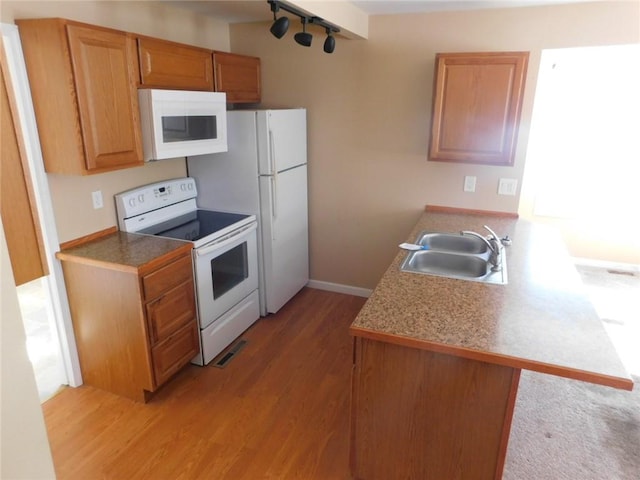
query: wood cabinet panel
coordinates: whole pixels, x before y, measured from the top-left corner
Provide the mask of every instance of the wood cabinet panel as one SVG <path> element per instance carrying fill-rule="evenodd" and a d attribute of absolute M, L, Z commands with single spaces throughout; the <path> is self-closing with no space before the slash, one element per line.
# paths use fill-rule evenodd
<path fill-rule="evenodd" d="M 259 103 L 261 100 L 261 80 L 260 59 L 256 57 L 245 56 L 223 52 L 215 51 L 213 57 L 215 76 L 215 90 L 221 92 L 225 92 L 227 96 L 227 103 Z"/>
<path fill-rule="evenodd" d="M 86 157 L 87 170 L 108 169 L 120 166 L 141 163 L 140 127 L 137 96 L 133 67 L 135 60 L 132 38 L 124 33 L 103 31 L 76 25 L 68 25 L 67 30 L 77 92 L 78 104 Z"/>
<path fill-rule="evenodd" d="M 214 91 L 212 51 L 205 49 L 147 37 L 138 37 L 138 51 L 140 67 L 140 82 L 142 86 L 147 87 Z"/>
<path fill-rule="evenodd" d="M 83 378 L 86 383 L 141 402 L 147 401 L 148 396 L 191 360 L 199 352 L 199 343 L 190 249 L 187 254 L 173 260 L 173 251 L 156 260 L 161 267 L 142 278 L 137 269 L 123 269 L 121 265 L 89 261 L 85 258 L 66 254 L 61 257 Z M 142 291 L 146 277 L 151 279 L 152 290 L 156 296 L 154 300 L 146 303 Z"/>
<path fill-rule="evenodd" d="M 145 401 L 145 390 L 150 392 L 156 389 L 156 385 L 153 376 L 151 357 L 148 347 L 146 327 L 140 300 L 137 275 L 133 272 L 125 272 L 64 261 L 62 263 L 83 380 L 85 383 L 137 401 Z"/>
<path fill-rule="evenodd" d="M 16 21 L 19 27 L 34 105 L 46 171 L 53 173 L 74 174 L 88 174 L 99 173 L 143 164 L 136 83 L 137 67 L 135 44 L 133 37 L 127 33 L 60 19 L 30 19 Z"/>
<path fill-rule="evenodd" d="M 193 282 L 190 280 L 168 292 L 158 299 L 146 305 L 146 309 L 149 333 L 151 343 L 155 344 L 165 339 L 185 324 L 190 322 L 196 318 L 196 314 L 194 300 L 194 291 Z"/>
<path fill-rule="evenodd" d="M 528 52 L 499 52 L 495 53 L 471 53 L 437 54 L 436 61 L 432 126 L 430 144 L 430 160 L 501 165 L 513 165 L 528 57 Z"/>
<path fill-rule="evenodd" d="M 520 370 L 437 353 L 369 340 L 356 338 L 355 366 L 353 379 L 351 428 L 352 432 L 351 469 L 354 477 L 370 480 L 396 478 L 449 479 L 453 478 L 478 479 L 501 478 Z"/>
<path fill-rule="evenodd" d="M 2 43 L 0 42 L 0 108 L 1 112 L 0 123 L 1 127 L 0 150 L 0 210 L 15 283 L 20 285 L 48 274 L 48 270 L 34 195 L 31 186 L 31 180 L 18 119 Z"/>
<path fill-rule="evenodd" d="M 163 383 L 198 354 L 199 350 L 198 328 L 196 324 L 192 322 L 184 326 L 178 331 L 162 342 L 153 348 L 152 353 L 155 379 L 159 386 Z"/>
<path fill-rule="evenodd" d="M 193 278 L 191 256 L 184 256 L 178 260 L 167 265 L 147 275 L 142 278 L 144 296 L 147 301 L 151 300 L 175 286 Z"/>

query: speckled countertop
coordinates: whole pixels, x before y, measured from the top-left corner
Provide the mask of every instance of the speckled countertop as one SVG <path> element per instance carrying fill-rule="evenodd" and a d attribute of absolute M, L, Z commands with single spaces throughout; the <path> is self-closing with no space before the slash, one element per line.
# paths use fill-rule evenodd
<path fill-rule="evenodd" d="M 592 305 L 587 299 L 579 276 L 558 233 L 552 228 L 513 218 L 469 214 L 425 212 L 406 240 L 413 244 L 421 232 L 458 232 L 463 229 L 484 233 L 483 225 L 488 225 L 500 236 L 509 235 L 514 243 L 506 249 L 508 285 L 495 285 L 399 271 L 408 251 L 400 250 L 350 328 L 352 335 L 494 363 L 546 373 L 631 390 L 633 384 Z"/>
<path fill-rule="evenodd" d="M 192 249 L 192 243 L 154 236 L 117 231 L 117 232 L 107 235 L 77 246 L 60 251 L 55 255 L 61 260 L 124 269 L 136 270 L 142 273 L 148 268 L 152 268 L 158 263 L 184 254 Z"/>

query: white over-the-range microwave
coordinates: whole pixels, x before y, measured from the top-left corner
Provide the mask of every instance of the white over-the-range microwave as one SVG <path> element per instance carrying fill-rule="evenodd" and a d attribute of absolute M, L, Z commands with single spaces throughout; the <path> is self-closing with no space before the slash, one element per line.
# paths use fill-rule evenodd
<path fill-rule="evenodd" d="M 144 159 L 148 161 L 223 152 L 228 150 L 227 141 L 226 94 L 219 92 L 141 89 L 138 91 L 140 110 Z"/>

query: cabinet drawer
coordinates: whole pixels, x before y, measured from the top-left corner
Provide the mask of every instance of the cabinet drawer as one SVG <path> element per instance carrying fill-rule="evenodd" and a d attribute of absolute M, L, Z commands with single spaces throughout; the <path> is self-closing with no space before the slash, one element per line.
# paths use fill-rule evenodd
<path fill-rule="evenodd" d="M 151 344 L 154 345 L 166 338 L 190 321 L 195 321 L 196 315 L 193 281 L 187 281 L 167 293 L 156 300 L 146 305 L 147 319 Z"/>
<path fill-rule="evenodd" d="M 185 256 L 172 263 L 165 266 L 142 278 L 144 298 L 148 301 L 154 299 L 166 291 L 188 280 L 193 280 L 193 274 L 191 256 Z"/>
<path fill-rule="evenodd" d="M 157 387 L 159 386 L 190 361 L 199 352 L 198 329 L 196 322 L 194 321 L 183 327 L 178 331 L 152 349 L 152 353 L 154 373 Z"/>

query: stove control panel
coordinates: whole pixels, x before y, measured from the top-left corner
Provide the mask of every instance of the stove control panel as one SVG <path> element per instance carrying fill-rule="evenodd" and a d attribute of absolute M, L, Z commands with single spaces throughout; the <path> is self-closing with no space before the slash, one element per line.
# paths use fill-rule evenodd
<path fill-rule="evenodd" d="M 194 179 L 189 177 L 185 177 L 154 183 L 123 192 L 115 195 L 116 208 L 119 222 L 123 219 L 145 214 L 158 209 L 196 198 L 197 194 L 196 184 Z"/>

